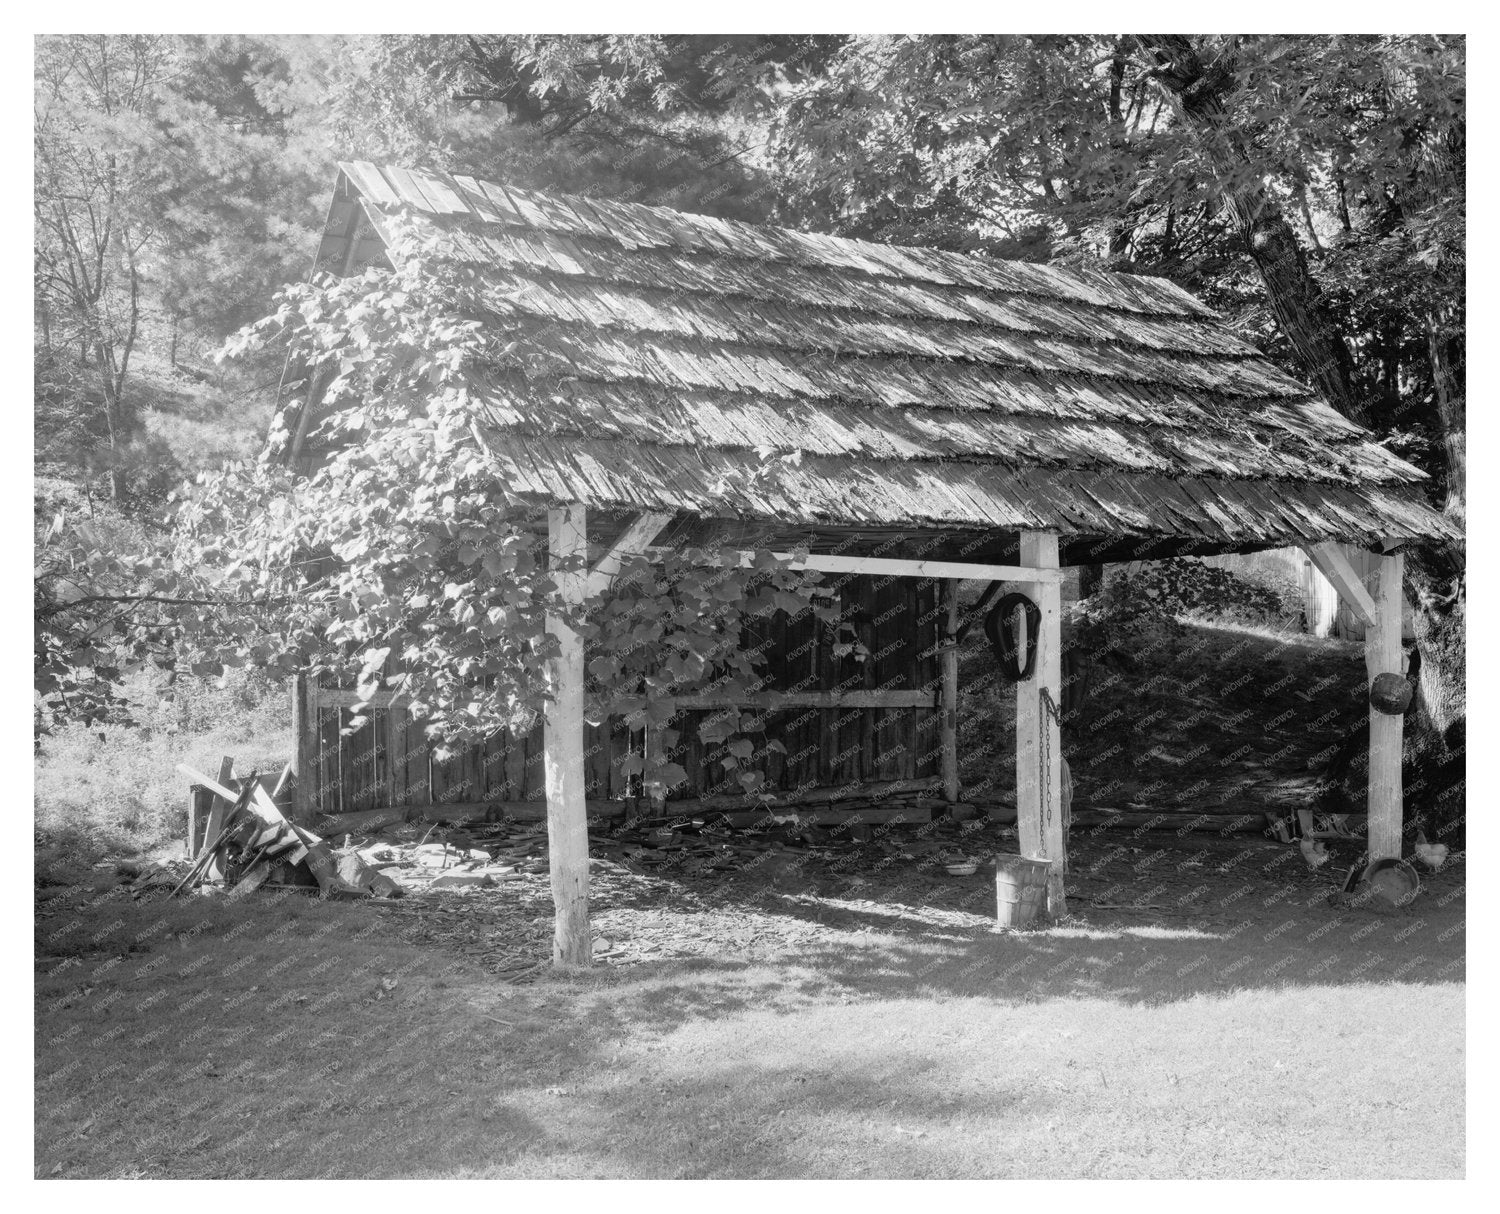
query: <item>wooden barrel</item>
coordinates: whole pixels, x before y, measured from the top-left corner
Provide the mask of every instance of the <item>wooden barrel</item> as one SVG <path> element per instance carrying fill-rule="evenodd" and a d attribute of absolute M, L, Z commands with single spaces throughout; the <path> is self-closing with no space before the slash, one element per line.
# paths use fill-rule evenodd
<path fill-rule="evenodd" d="M 1040 914 L 1045 905 L 1047 880 L 1050 866 L 1046 861 L 1033 860 L 1020 856 L 1001 855 L 996 859 L 997 925 L 1003 927 L 1023 927 L 1033 922 Z"/>

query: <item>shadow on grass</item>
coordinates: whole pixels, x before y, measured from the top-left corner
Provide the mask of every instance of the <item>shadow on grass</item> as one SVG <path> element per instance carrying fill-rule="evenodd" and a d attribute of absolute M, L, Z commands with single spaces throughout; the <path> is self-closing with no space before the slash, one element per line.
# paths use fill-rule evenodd
<path fill-rule="evenodd" d="M 1419 906 L 1404 914 L 1313 909 L 1213 928 L 1181 923 L 1143 924 L 1100 915 L 1065 926 L 955 938 L 953 933 L 928 929 L 897 934 L 888 926 L 861 944 L 786 950 L 776 963 L 794 973 L 811 972 L 819 989 L 837 989 L 868 998 L 923 996 L 978 996 L 1006 1003 L 1080 995 L 1133 1004 L 1152 1004 L 1243 990 L 1397 982 L 1462 982 L 1466 973 L 1462 905 L 1457 899 L 1446 906 Z M 678 991 L 692 1015 L 704 1010 L 696 991 L 707 974 L 729 974 L 755 968 L 749 961 L 703 959 L 628 966 L 597 980 L 626 983 L 650 977 L 655 984 L 650 1000 L 654 1010 L 664 1011 L 670 990 Z M 753 1003 L 756 996 L 746 992 L 730 1009 Z M 671 985 L 674 974 L 686 979 L 679 987 Z"/>

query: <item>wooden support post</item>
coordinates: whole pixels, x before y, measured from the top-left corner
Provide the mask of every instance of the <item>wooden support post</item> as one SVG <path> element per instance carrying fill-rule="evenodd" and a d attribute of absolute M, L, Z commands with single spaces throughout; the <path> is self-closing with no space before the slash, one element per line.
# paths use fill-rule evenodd
<path fill-rule="evenodd" d="M 958 706 L 958 652 L 956 641 L 959 619 L 959 579 L 946 579 L 941 583 L 946 608 L 940 657 L 941 771 L 944 800 L 950 803 L 958 802 L 960 795 L 957 742 Z"/>
<path fill-rule="evenodd" d="M 1400 857 L 1402 842 L 1403 794 L 1402 783 L 1403 716 L 1384 714 L 1371 706 L 1370 715 L 1367 809 L 1367 842 L 1370 861 Z M 1373 596 L 1375 620 L 1366 629 L 1365 650 L 1368 680 L 1372 682 L 1381 673 L 1404 673 L 1401 643 L 1402 627 L 1404 557 L 1396 555 L 1376 558 L 1379 581 Z"/>
<path fill-rule="evenodd" d="M 582 639 L 560 616 L 548 612 L 545 630 L 558 639 L 560 650 L 549 666 L 551 700 L 545 713 L 544 757 L 551 884 L 555 909 L 554 966 L 587 966 L 591 960 L 591 939 L 588 908 L 588 850 L 584 755 L 584 657 Z M 587 557 L 586 508 L 580 504 L 549 511 L 550 560 L 563 604 L 581 604 L 586 596 L 588 571 L 583 563 Z"/>
<path fill-rule="evenodd" d="M 1061 584 L 1056 577 L 1023 585 L 1022 589 L 1041 609 L 1034 675 L 1016 685 L 1017 775 L 1018 840 L 1023 855 L 1049 861 L 1047 908 L 1054 921 L 1066 915 L 1064 876 L 1066 841 L 1062 812 L 1063 777 L 1059 713 L 1061 708 Z M 1050 570 L 1059 566 L 1058 536 L 1051 532 L 1021 531 L 1020 558 L 1022 565 Z"/>

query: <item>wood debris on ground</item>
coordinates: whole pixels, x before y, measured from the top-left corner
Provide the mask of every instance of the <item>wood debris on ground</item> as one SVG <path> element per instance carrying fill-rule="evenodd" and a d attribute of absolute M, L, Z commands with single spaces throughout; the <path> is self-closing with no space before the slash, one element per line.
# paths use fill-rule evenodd
<path fill-rule="evenodd" d="M 233 776 L 233 759 L 226 757 L 221 765 L 222 780 L 216 780 L 181 764 L 179 769 L 215 798 L 198 850 L 169 891 L 172 897 L 201 887 L 226 891 L 230 899 L 242 898 L 261 888 L 306 888 L 335 899 L 404 896 L 405 889 L 353 852 L 336 853 L 321 837 L 289 820 L 274 798 L 286 786 L 289 768 L 270 792 L 254 773 L 237 781 Z M 136 893 L 143 893 L 164 885 L 161 869 L 141 876 L 136 883 Z"/>

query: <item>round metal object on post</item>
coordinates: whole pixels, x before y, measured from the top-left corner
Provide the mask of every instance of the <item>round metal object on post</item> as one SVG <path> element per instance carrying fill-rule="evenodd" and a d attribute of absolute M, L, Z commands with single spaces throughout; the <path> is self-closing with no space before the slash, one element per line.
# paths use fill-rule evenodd
<path fill-rule="evenodd" d="M 1388 715 L 1402 715 L 1410 705 L 1413 694 L 1411 683 L 1404 676 L 1392 672 L 1380 673 L 1372 682 L 1369 691 L 1369 702 L 1376 710 Z"/>

